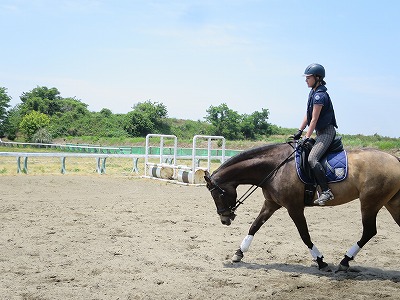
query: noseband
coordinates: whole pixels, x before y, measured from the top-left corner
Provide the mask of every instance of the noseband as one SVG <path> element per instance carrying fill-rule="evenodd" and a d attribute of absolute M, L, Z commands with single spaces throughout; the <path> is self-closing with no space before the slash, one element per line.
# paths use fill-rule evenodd
<path fill-rule="evenodd" d="M 216 190 L 220 191 L 219 192 L 219 197 L 221 197 L 225 196 L 225 190 L 220 187 L 216 182 L 212 180 L 211 176 L 209 176 L 211 186 L 208 189 L 210 193 L 211 193 Z M 236 205 L 234 208 L 230 207 L 222 209 L 217 209 L 217 214 L 220 215 L 221 215 L 228 211 L 233 214 L 236 209 Z"/>

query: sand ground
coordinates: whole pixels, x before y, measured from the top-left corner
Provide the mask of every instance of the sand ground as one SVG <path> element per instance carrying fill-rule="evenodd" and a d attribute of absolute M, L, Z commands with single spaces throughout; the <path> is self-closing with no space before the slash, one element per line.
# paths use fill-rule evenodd
<path fill-rule="evenodd" d="M 400 229 L 384 208 L 378 215 L 378 235 L 361 250 L 348 273 L 321 272 L 317 268 L 285 210 L 277 211 L 255 237 L 252 246 L 241 263 L 231 264 L 230 258 L 237 248 L 260 209 L 263 199 L 260 191 L 255 192 L 238 211 L 238 216 L 231 226 L 223 226 L 215 212 L 213 200 L 205 187 L 185 186 L 129 176 L 89 175 L 20 175 L 1 176 L 0 217 L 0 299 L 42 300 L 47 299 L 331 299 L 400 299 Z M 312 239 L 334 269 L 345 253 L 361 236 L 361 223 L 358 200 L 349 204 L 330 208 L 308 208 L 306 212 Z"/>

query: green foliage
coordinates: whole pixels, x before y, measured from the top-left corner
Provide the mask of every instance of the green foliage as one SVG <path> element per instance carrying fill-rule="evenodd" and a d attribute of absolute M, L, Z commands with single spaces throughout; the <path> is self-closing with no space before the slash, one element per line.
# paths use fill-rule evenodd
<path fill-rule="evenodd" d="M 104 108 L 100 111 L 100 113 L 103 117 L 108 118 L 112 117 L 112 111 L 110 109 Z"/>
<path fill-rule="evenodd" d="M 53 137 L 74 136 L 84 136 L 91 135 L 99 137 L 126 137 L 128 136 L 127 132 L 123 129 L 123 115 L 118 115 L 108 114 L 103 111 L 99 113 L 93 112 L 88 112 L 80 113 L 77 111 L 72 111 L 52 117 L 50 126 L 49 127 Z"/>
<path fill-rule="evenodd" d="M 105 114 L 103 109 L 101 112 L 97 113 L 93 112 L 88 115 L 86 119 L 90 123 L 85 123 L 84 128 L 86 133 L 94 136 L 103 137 L 129 137 L 128 133 L 124 130 L 123 126 L 124 122 L 124 115 Z M 85 135 L 84 133 L 80 135 Z"/>
<path fill-rule="evenodd" d="M 206 120 L 212 124 L 215 129 L 214 134 L 220 136 L 224 136 L 225 138 L 235 140 L 244 138 L 241 130 L 240 125 L 243 119 L 241 115 L 231 109 L 224 103 L 220 105 L 215 107 L 211 105 L 207 110 L 208 115 L 206 116 Z"/>
<path fill-rule="evenodd" d="M 344 145 L 350 147 L 370 147 L 377 148 L 381 150 L 396 149 L 400 149 L 400 138 L 395 138 L 383 137 L 377 134 L 369 136 L 359 134 L 357 135 L 341 135 Z"/>
<path fill-rule="evenodd" d="M 4 136 L 4 132 L 5 130 L 4 126 L 4 122 L 7 116 L 7 109 L 10 107 L 9 102 L 11 101 L 11 97 L 7 94 L 7 89 L 3 87 L 0 87 L 0 136 Z"/>
<path fill-rule="evenodd" d="M 88 105 L 83 103 L 79 100 L 74 98 L 61 98 L 58 103 L 59 109 L 56 113 L 61 114 L 69 112 L 74 114 L 77 117 L 88 114 L 89 112 L 87 108 Z"/>
<path fill-rule="evenodd" d="M 294 128 L 283 128 L 279 126 L 272 124 L 271 124 L 269 128 L 270 134 L 271 135 L 281 135 L 288 136 L 292 135 L 298 131 L 298 129 Z"/>
<path fill-rule="evenodd" d="M 40 128 L 33 134 L 31 142 L 38 143 L 50 144 L 52 141 L 52 137 L 49 131 L 45 128 Z"/>
<path fill-rule="evenodd" d="M 38 86 L 32 90 L 28 92 L 24 92 L 20 97 L 21 101 L 25 103 L 31 98 L 37 97 L 42 99 L 53 100 L 61 99 L 59 95 L 60 93 L 57 88 L 53 87 L 54 88 L 41 87 Z"/>
<path fill-rule="evenodd" d="M 150 101 L 152 100 L 148 100 L 144 102 L 140 102 L 136 104 L 132 107 L 134 111 L 140 112 L 148 116 L 155 123 L 159 120 L 160 120 L 167 117 L 167 110 L 165 105 L 161 103 L 155 102 Z"/>
<path fill-rule="evenodd" d="M 61 104 L 59 100 L 63 99 L 59 96 L 60 92 L 55 88 L 40 87 L 38 86 L 31 91 L 21 94 L 20 98 L 23 104 L 21 108 L 23 113 L 23 115 L 27 114 L 32 111 L 36 111 L 51 116 L 60 111 Z"/>
<path fill-rule="evenodd" d="M 13 140 L 17 137 L 17 134 L 19 129 L 19 125 L 22 120 L 22 116 L 20 111 L 19 109 L 19 105 L 18 105 L 13 108 L 9 110 L 6 120 L 4 122 L 4 133 L 7 137 L 8 139 Z"/>
<path fill-rule="evenodd" d="M 23 117 L 21 122 L 19 126 L 21 131 L 25 136 L 27 141 L 32 141 L 33 136 L 40 128 L 44 128 L 49 125 L 50 121 L 50 119 L 46 114 L 35 111 L 33 111 Z"/>
<path fill-rule="evenodd" d="M 168 119 L 168 124 L 170 129 L 170 133 L 182 139 L 186 139 L 188 140 L 193 139 L 193 135 L 211 135 L 214 129 L 210 123 L 198 121 L 188 120 L 177 119 L 173 118 L 174 119 Z"/>
<path fill-rule="evenodd" d="M 138 136 L 145 136 L 150 133 L 155 133 L 155 124 L 144 114 L 140 112 L 136 111 L 131 111 L 126 115 L 124 124 L 124 128 L 128 133 L 131 137 Z"/>
<path fill-rule="evenodd" d="M 236 143 L 241 150 L 251 143 L 256 144 L 279 142 L 285 141 L 287 137 L 295 133 L 297 129 L 284 128 L 268 123 L 269 113 L 268 109 L 241 115 L 224 104 L 209 107 L 205 121 L 198 121 L 167 118 L 167 110 L 164 104 L 150 101 L 140 102 L 134 105 L 131 111 L 126 114 L 113 114 L 110 109 L 104 108 L 99 112 L 91 112 L 87 109 L 88 105 L 75 98 L 62 98 L 57 88 L 38 87 L 20 96 L 22 102 L 7 111 L 11 99 L 6 92 L 6 88 L 0 88 L 0 134 L 4 133 L 10 140 L 18 139 L 23 133 L 28 141 L 50 143 L 52 139 L 62 138 L 70 142 L 83 141 L 88 144 L 123 145 L 143 144 L 144 137 L 149 133 L 172 134 L 178 137 L 181 142 L 190 144 L 194 135 L 223 135 L 231 143 Z M 372 136 L 357 135 L 353 136 L 343 135 L 343 141 L 346 147 L 374 147 L 382 150 L 393 149 L 400 149 L 400 139 L 383 137 L 376 134 Z"/>
<path fill-rule="evenodd" d="M 167 134 L 171 131 L 166 121 L 167 114 L 167 110 L 164 104 L 155 102 L 149 100 L 142 103 L 140 102 L 133 107 L 133 111 L 127 113 L 124 119 L 124 123 L 123 127 L 131 137 L 140 136 L 144 137 L 148 134 L 153 133 L 160 133 Z"/>
<path fill-rule="evenodd" d="M 250 115 L 243 115 L 243 120 L 241 126 L 241 130 L 245 139 L 250 139 L 254 140 L 259 138 L 263 136 L 269 135 L 271 132 L 270 125 L 267 121 L 269 116 L 269 112 L 268 109 L 262 109 L 262 112 L 254 112 Z"/>
<path fill-rule="evenodd" d="M 268 109 L 264 109 L 260 112 L 256 111 L 249 115 L 245 114 L 241 115 L 237 112 L 232 110 L 224 103 L 216 107 L 210 106 L 207 112 L 206 120 L 214 126 L 214 135 L 220 135 L 231 140 L 250 139 L 252 140 L 259 139 L 263 136 L 267 136 L 271 134 L 272 130 L 271 126 L 268 122 L 269 113 Z"/>

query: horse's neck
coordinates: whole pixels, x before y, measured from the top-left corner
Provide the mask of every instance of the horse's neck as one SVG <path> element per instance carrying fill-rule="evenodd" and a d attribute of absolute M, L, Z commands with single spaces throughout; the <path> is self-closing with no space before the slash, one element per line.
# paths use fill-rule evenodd
<path fill-rule="evenodd" d="M 266 152 L 262 152 L 258 155 L 253 156 L 247 159 L 244 159 L 223 169 L 219 172 L 218 176 L 222 182 L 235 186 L 235 187 L 242 184 L 252 184 L 257 185 L 285 159 L 289 154 L 288 148 L 282 146 L 289 146 L 287 145 L 278 145 L 276 148 Z"/>

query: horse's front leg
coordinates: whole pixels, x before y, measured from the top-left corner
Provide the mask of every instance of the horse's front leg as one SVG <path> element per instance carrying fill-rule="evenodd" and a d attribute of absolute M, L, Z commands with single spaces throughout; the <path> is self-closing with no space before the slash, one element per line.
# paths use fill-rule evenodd
<path fill-rule="evenodd" d="M 277 210 L 282 207 L 275 202 L 266 200 L 257 218 L 253 222 L 248 232 L 248 234 L 243 240 L 240 246 L 235 253 L 232 258 L 232 262 L 240 262 L 244 256 L 244 252 L 248 251 L 255 234 L 260 228 L 273 214 Z"/>
<path fill-rule="evenodd" d="M 327 263 L 323 261 L 323 256 L 315 245 L 312 243 L 308 228 L 308 227 L 304 213 L 304 208 L 302 209 L 298 207 L 288 208 L 288 212 L 290 216 L 295 224 L 296 228 L 297 228 L 303 242 L 309 249 L 310 253 L 312 257 L 317 263 L 320 270 L 331 271 L 329 268 Z"/>

